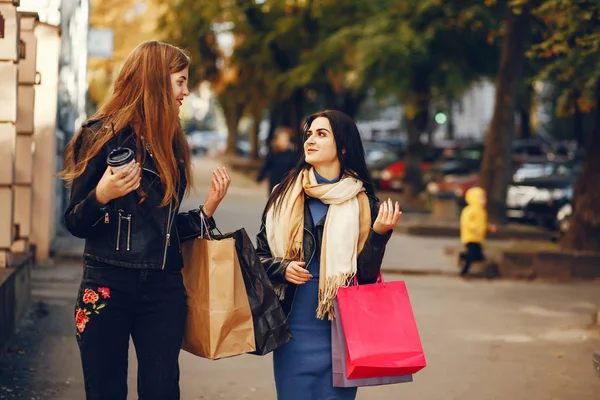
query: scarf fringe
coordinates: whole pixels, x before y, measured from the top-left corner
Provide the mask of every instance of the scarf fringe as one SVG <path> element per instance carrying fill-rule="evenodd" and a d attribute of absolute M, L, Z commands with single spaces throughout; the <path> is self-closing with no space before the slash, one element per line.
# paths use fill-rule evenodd
<path fill-rule="evenodd" d="M 337 290 L 341 287 L 349 287 L 354 278 L 355 273 L 346 273 L 340 275 L 329 277 L 326 280 L 324 290 L 319 290 L 318 299 L 319 303 L 316 312 L 318 319 L 324 320 L 326 313 L 330 321 L 334 320 L 333 301 L 337 294 Z"/>

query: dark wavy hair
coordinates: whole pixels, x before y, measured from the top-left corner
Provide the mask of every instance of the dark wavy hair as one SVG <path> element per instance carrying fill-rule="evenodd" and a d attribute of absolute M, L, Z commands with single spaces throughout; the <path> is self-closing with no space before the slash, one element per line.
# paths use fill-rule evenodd
<path fill-rule="evenodd" d="M 370 197 L 375 197 L 375 192 L 366 163 L 364 150 L 360 135 L 358 128 L 352 119 L 343 112 L 334 110 L 325 110 L 308 116 L 303 122 L 301 127 L 302 139 L 302 144 L 307 138 L 307 133 L 313 121 L 319 117 L 323 117 L 329 120 L 333 133 L 336 144 L 337 156 L 341 166 L 342 175 L 349 175 L 363 182 L 366 192 Z M 280 203 L 303 170 L 312 167 L 306 161 L 303 149 L 299 163 L 290 171 L 279 185 L 272 191 L 264 211 L 268 210 L 273 206 L 278 207 Z"/>

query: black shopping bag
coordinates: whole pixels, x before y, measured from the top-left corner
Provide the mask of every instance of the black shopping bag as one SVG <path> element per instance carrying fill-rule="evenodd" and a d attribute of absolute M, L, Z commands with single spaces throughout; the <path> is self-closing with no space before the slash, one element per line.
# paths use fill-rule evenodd
<path fill-rule="evenodd" d="M 213 235 L 214 239 L 218 240 L 230 237 L 234 238 L 237 254 L 249 301 L 253 319 L 256 350 L 249 354 L 265 355 L 289 342 L 292 338 L 284 311 L 257 253 L 251 241 L 244 228 L 242 228 L 233 232 L 221 235 Z"/>

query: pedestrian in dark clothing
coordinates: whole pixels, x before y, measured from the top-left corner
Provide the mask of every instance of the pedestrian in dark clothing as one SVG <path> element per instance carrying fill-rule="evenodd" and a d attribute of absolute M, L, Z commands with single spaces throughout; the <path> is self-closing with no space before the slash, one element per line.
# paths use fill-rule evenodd
<path fill-rule="evenodd" d="M 299 155 L 293 149 L 291 143 L 290 128 L 280 128 L 273 139 L 271 149 L 264 163 L 257 176 L 257 182 L 262 182 L 268 175 L 269 181 L 269 194 L 272 192 L 273 188 L 283 180 L 287 174 L 298 163 Z"/>

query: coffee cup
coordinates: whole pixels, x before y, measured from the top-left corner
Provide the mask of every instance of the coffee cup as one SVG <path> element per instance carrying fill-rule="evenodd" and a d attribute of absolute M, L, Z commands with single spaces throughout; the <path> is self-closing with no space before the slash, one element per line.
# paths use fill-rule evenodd
<path fill-rule="evenodd" d="M 111 170 L 113 174 L 127 167 L 130 162 L 134 159 L 135 153 L 131 149 L 127 148 L 119 148 L 112 150 L 107 159 L 107 163 Z M 139 188 L 139 185 L 134 189 L 134 190 Z"/>
<path fill-rule="evenodd" d="M 111 151 L 107 158 L 107 163 L 110 167 L 113 174 L 115 174 L 119 171 L 126 167 L 135 157 L 135 153 L 131 149 L 127 148 L 118 148 Z"/>

